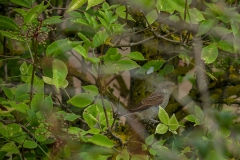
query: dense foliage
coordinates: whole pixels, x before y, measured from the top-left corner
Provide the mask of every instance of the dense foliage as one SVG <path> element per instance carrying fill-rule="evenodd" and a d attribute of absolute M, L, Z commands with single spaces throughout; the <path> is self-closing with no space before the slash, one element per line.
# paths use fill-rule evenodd
<path fill-rule="evenodd" d="M 124 160 L 151 159 L 240 159 L 240 133 L 238 113 L 240 91 L 239 68 L 240 60 L 238 56 L 240 39 L 239 27 L 240 23 L 239 4 L 237 0 L 139 0 L 123 0 L 119 2 L 105 2 L 101 0 L 73 0 L 69 1 L 51 0 L 0 0 L 1 9 L 0 14 L 0 122 L 0 159 L 95 159 L 99 160 L 110 159 Z M 131 102 L 138 101 L 132 84 L 129 89 L 122 76 L 126 73 L 130 72 L 131 83 L 143 76 L 143 80 L 152 79 L 157 83 L 164 79 L 168 79 L 178 84 L 189 81 L 190 92 L 182 98 L 180 94 L 175 94 L 166 110 L 160 108 L 158 115 L 159 124 L 151 124 L 134 120 L 129 120 L 123 125 L 119 119 L 131 106 Z M 81 89 L 75 90 L 76 80 L 81 83 Z"/>

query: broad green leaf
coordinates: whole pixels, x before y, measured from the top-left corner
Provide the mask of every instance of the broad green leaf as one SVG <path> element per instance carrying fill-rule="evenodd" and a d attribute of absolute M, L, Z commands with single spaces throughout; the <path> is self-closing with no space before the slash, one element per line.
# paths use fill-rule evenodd
<path fill-rule="evenodd" d="M 130 156 L 127 150 L 125 149 L 123 149 L 123 151 L 121 153 L 117 155 L 116 160 L 129 160 L 130 158 Z M 131 159 L 132 159 L 132 158 L 131 157 Z"/>
<path fill-rule="evenodd" d="M 37 147 L 37 143 L 33 141 L 27 140 L 25 140 L 23 144 L 23 146 L 24 148 L 33 149 Z"/>
<path fill-rule="evenodd" d="M 94 134 L 98 134 L 102 131 L 96 128 L 91 128 L 91 129 L 87 131 L 87 133 Z"/>
<path fill-rule="evenodd" d="M 196 105 L 195 106 L 195 112 L 196 116 L 202 120 L 203 120 L 205 116 L 204 115 L 203 111 Z"/>
<path fill-rule="evenodd" d="M 13 100 L 13 93 L 12 92 L 9 88 L 5 87 L 0 88 L 2 89 L 9 100 Z"/>
<path fill-rule="evenodd" d="M 169 117 L 167 113 L 163 108 L 159 106 L 159 111 L 158 116 L 160 120 L 163 124 L 168 125 L 169 121 Z"/>
<path fill-rule="evenodd" d="M 67 13 L 68 12 L 75 10 L 79 8 L 85 3 L 88 1 L 86 0 L 72 0 L 69 6 L 68 7 Z"/>
<path fill-rule="evenodd" d="M 156 150 L 160 147 L 164 145 L 162 144 L 164 144 L 166 140 L 159 140 L 153 143 L 155 144 L 152 144 L 152 148 Z"/>
<path fill-rule="evenodd" d="M 30 24 L 34 22 L 34 23 L 38 23 L 37 18 L 49 5 L 48 3 L 45 7 L 44 4 L 44 2 L 40 3 L 42 4 L 37 5 L 32 8 L 28 10 L 24 18 L 24 23 L 30 23 Z"/>
<path fill-rule="evenodd" d="M 17 5 L 22 6 L 27 8 L 31 8 L 31 7 L 34 2 L 33 0 L 10 0 L 11 2 Z"/>
<path fill-rule="evenodd" d="M 85 132 L 87 131 L 81 129 L 77 127 L 69 127 L 67 130 L 69 134 L 73 134 L 77 136 L 80 134 L 81 135 L 85 135 L 89 132 Z"/>
<path fill-rule="evenodd" d="M 59 40 L 58 40 L 54 42 L 50 45 L 47 47 L 46 51 L 46 55 L 49 56 L 53 56 L 55 57 L 72 49 L 78 45 L 79 45 L 83 42 L 78 41 L 74 41 L 74 42 L 68 40 L 70 39 L 61 39 Z"/>
<path fill-rule="evenodd" d="M 52 63 L 53 73 L 53 79 L 54 85 L 58 88 L 62 87 L 63 86 L 64 86 L 65 79 L 68 73 L 68 69 L 64 62 L 60 61 L 62 60 L 54 59 Z"/>
<path fill-rule="evenodd" d="M 177 0 L 171 1 L 173 0 L 168 0 L 169 5 L 174 9 L 180 12 L 184 12 L 185 8 L 185 0 Z"/>
<path fill-rule="evenodd" d="M 1 16 L 0 14 L 0 29 L 14 30 L 14 31 L 18 29 L 18 27 L 16 23 L 10 18 L 5 16 Z"/>
<path fill-rule="evenodd" d="M 234 21 L 232 21 L 231 24 L 231 28 L 234 35 L 236 35 L 238 33 L 239 29 L 239 24 Z"/>
<path fill-rule="evenodd" d="M 224 36 L 232 32 L 231 30 L 224 27 L 214 27 L 213 29 L 212 27 L 211 33 L 217 36 Z"/>
<path fill-rule="evenodd" d="M 80 117 L 80 116 L 73 113 L 67 113 L 64 117 L 65 120 L 70 121 L 74 121 Z"/>
<path fill-rule="evenodd" d="M 92 7 L 97 5 L 103 2 L 103 0 L 88 0 L 88 5 L 86 9 L 87 10 Z"/>
<path fill-rule="evenodd" d="M 14 8 L 13 10 L 23 17 L 26 15 L 27 11 L 21 8 Z"/>
<path fill-rule="evenodd" d="M 213 27 L 217 22 L 217 20 L 215 19 L 206 19 L 208 20 L 204 20 L 199 27 L 199 28 L 198 32 L 196 36 L 198 36 L 202 35 L 206 33 L 212 28 L 213 28 Z"/>
<path fill-rule="evenodd" d="M 89 140 L 89 142 L 91 142 L 97 145 L 109 148 L 112 148 L 114 145 L 113 141 L 112 141 L 108 138 L 106 136 L 99 134 L 95 134 L 97 135 L 93 135 Z"/>
<path fill-rule="evenodd" d="M 19 151 L 17 147 L 14 142 L 10 142 L 8 143 L 7 143 L 3 145 L 2 146 L 0 149 L 0 151 L 3 151 L 8 153 L 17 154 L 19 153 Z"/>
<path fill-rule="evenodd" d="M 170 20 L 174 22 L 178 22 L 180 20 L 178 16 L 176 15 L 171 15 L 169 18 Z"/>
<path fill-rule="evenodd" d="M 93 38 L 93 43 L 94 47 L 97 47 L 105 43 L 105 42 L 109 37 L 106 32 L 105 30 L 101 31 L 100 31 L 95 34 Z"/>
<path fill-rule="evenodd" d="M 131 59 L 134 60 L 142 61 L 143 60 L 147 60 L 143 57 L 142 53 L 138 52 L 132 52 L 127 55 L 126 56 Z"/>
<path fill-rule="evenodd" d="M 24 114 L 27 114 L 27 111 L 29 107 L 27 106 L 29 105 L 25 105 L 27 104 L 20 102 L 21 103 L 17 103 L 13 101 L 11 102 L 12 101 L 7 102 L 14 108 L 18 111 Z"/>
<path fill-rule="evenodd" d="M 155 72 L 156 71 L 160 68 L 162 67 L 162 66 L 165 62 L 165 60 L 153 60 L 151 61 L 150 61 L 145 64 L 139 69 L 138 70 L 136 73 L 143 74 L 145 74 L 152 66 Z"/>
<path fill-rule="evenodd" d="M 231 43 L 233 42 L 228 42 L 223 40 L 219 42 L 218 41 L 217 47 L 227 52 L 234 53 L 235 53 L 233 44 Z"/>
<path fill-rule="evenodd" d="M 240 48 L 240 44 L 239 46 L 240 42 L 240 33 L 237 33 L 234 37 L 233 42 L 234 48 L 234 52 L 239 52 Z"/>
<path fill-rule="evenodd" d="M 13 39 L 23 42 L 25 42 L 25 40 L 23 36 L 22 36 L 17 32 L 12 32 L 0 30 L 0 32 L 2 35 L 3 36 Z"/>
<path fill-rule="evenodd" d="M 22 75 L 26 75 L 28 70 L 28 67 L 25 61 L 24 61 L 20 67 L 21 68 L 19 68 Z"/>
<path fill-rule="evenodd" d="M 66 102 L 80 108 L 83 108 L 91 104 L 94 100 L 94 96 L 90 94 L 85 93 L 82 93 L 78 94 L 73 97 L 69 100 Z"/>
<path fill-rule="evenodd" d="M 43 20 L 42 24 L 44 25 L 42 26 L 48 25 L 57 24 L 62 22 L 61 18 L 60 20 L 61 16 L 53 16 L 48 18 L 44 20 Z"/>
<path fill-rule="evenodd" d="M 179 124 L 177 119 L 176 118 L 174 113 L 171 118 L 170 117 L 168 125 L 170 130 L 173 131 L 177 130 L 179 128 Z"/>
<path fill-rule="evenodd" d="M 150 145 L 153 143 L 154 138 L 154 134 L 153 134 L 149 136 L 145 139 L 145 144 Z"/>
<path fill-rule="evenodd" d="M 122 59 L 122 60 L 117 61 L 116 64 L 119 68 L 119 71 L 125 71 L 140 67 L 135 61 Z"/>
<path fill-rule="evenodd" d="M 156 21 L 158 17 L 158 14 L 156 10 L 155 9 L 151 11 L 146 15 L 146 18 L 148 22 L 150 25 Z"/>
<path fill-rule="evenodd" d="M 93 47 L 93 45 L 90 41 L 85 35 L 80 32 L 79 31 L 78 35 L 86 44 L 92 47 Z"/>
<path fill-rule="evenodd" d="M 164 124 L 158 124 L 155 132 L 157 134 L 164 134 L 168 131 L 168 127 Z"/>
<path fill-rule="evenodd" d="M 193 24 L 198 24 L 200 21 L 205 20 L 205 19 L 201 13 L 200 11 L 195 8 L 191 8 L 186 15 L 186 22 Z M 184 14 L 182 11 L 181 16 L 183 20 L 184 18 Z"/>
<path fill-rule="evenodd" d="M 116 9 L 116 13 L 120 18 L 124 19 L 128 18 L 126 19 L 129 20 L 135 21 L 131 15 L 129 13 L 126 18 L 126 11 L 125 13 L 126 9 L 126 6 L 122 5 L 120 6 Z"/>
<path fill-rule="evenodd" d="M 156 6 L 159 11 L 165 11 L 171 14 L 173 14 L 174 10 L 175 10 L 170 4 L 168 0 L 158 0 L 157 5 L 158 6 Z"/>
<path fill-rule="evenodd" d="M 77 53 L 78 53 L 85 58 L 89 57 L 88 56 L 88 54 L 84 48 L 80 45 L 77 46 L 73 48 Z"/>
<path fill-rule="evenodd" d="M 32 99 L 31 104 L 31 109 L 35 112 L 39 111 L 41 107 L 42 102 L 44 98 L 44 94 L 42 93 L 36 93 Z"/>
<path fill-rule="evenodd" d="M 187 116 L 183 119 L 185 119 L 191 122 L 195 122 L 195 121 L 197 118 L 195 115 L 191 114 Z"/>
<path fill-rule="evenodd" d="M 172 65 L 166 64 L 168 65 L 164 66 L 164 68 L 159 71 L 159 74 L 162 76 L 164 76 L 173 72 L 174 70 L 174 66 Z"/>
<path fill-rule="evenodd" d="M 98 88 L 94 85 L 89 85 L 87 86 L 82 86 L 83 89 L 88 93 L 94 96 L 98 95 L 99 93 Z"/>
<path fill-rule="evenodd" d="M 53 102 L 51 96 L 51 94 L 45 98 L 42 102 L 40 110 L 42 110 L 40 111 L 44 113 L 44 114 L 48 115 L 52 112 L 53 106 Z"/>
<path fill-rule="evenodd" d="M 49 77 L 42 76 L 44 82 L 50 85 L 54 85 L 54 81 L 53 78 L 49 78 Z"/>
<path fill-rule="evenodd" d="M 16 89 L 15 95 L 15 99 L 19 97 L 28 93 L 30 89 L 30 88 L 29 84 L 25 83 L 26 84 L 19 85 Z"/>
<path fill-rule="evenodd" d="M 212 63 L 217 59 L 218 55 L 218 50 L 216 44 L 211 44 L 208 46 L 206 46 L 202 49 L 201 54 L 201 59 L 205 61 L 206 64 L 208 64 Z"/>
<path fill-rule="evenodd" d="M 97 118 L 92 115 L 93 114 L 88 114 L 87 112 L 84 112 L 83 115 L 84 119 L 90 128 L 92 128 L 97 124 L 98 120 L 96 119 Z"/>

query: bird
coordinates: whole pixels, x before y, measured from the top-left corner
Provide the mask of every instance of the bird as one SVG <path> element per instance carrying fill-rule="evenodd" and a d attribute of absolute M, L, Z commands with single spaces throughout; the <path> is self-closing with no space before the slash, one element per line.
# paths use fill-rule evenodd
<path fill-rule="evenodd" d="M 144 99 L 139 103 L 130 109 L 131 112 L 136 114 L 139 119 L 141 120 L 148 121 L 157 122 L 159 121 L 154 120 L 157 116 L 158 115 L 159 107 L 160 106 L 163 108 L 165 108 L 168 104 L 170 96 L 173 91 L 176 87 L 175 83 L 168 81 L 164 81 L 158 85 L 156 90 L 147 97 Z"/>

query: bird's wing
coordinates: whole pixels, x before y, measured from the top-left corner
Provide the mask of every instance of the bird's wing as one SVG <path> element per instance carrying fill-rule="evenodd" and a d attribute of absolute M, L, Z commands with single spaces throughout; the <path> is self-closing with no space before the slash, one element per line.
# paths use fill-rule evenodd
<path fill-rule="evenodd" d="M 153 93 L 148 96 L 148 97 L 144 99 L 138 104 L 129 110 L 131 110 L 133 112 L 144 110 L 148 108 L 149 107 L 158 105 L 162 103 L 163 102 L 163 98 L 164 98 L 162 93 L 157 93 L 159 94 Z"/>

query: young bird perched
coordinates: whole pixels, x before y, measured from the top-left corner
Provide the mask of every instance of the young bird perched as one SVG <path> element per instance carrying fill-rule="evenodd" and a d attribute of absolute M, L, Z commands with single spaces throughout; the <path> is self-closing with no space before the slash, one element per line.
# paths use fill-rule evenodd
<path fill-rule="evenodd" d="M 155 91 L 146 98 L 144 99 L 138 104 L 134 107 L 129 110 L 132 112 L 136 112 L 137 115 L 141 120 L 150 121 L 148 120 L 155 121 L 154 118 L 156 118 L 158 114 L 159 109 L 159 105 L 163 108 L 165 108 L 168 104 L 171 93 L 172 93 L 176 86 L 173 82 L 167 81 L 163 81 L 165 82 L 160 83 Z"/>

